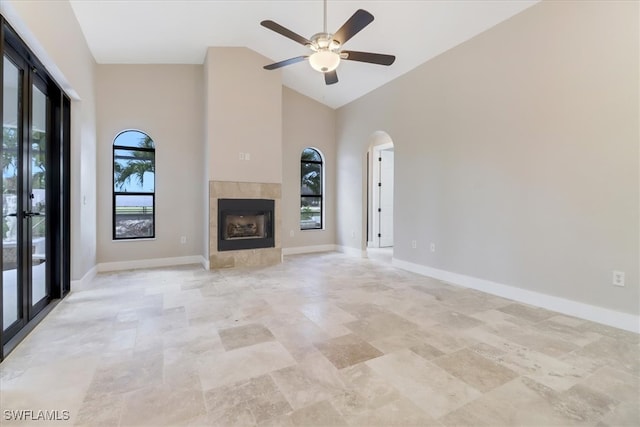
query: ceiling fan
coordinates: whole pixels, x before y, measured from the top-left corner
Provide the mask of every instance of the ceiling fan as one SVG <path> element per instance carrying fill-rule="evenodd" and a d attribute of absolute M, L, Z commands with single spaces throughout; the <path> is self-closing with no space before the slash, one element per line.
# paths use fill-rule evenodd
<path fill-rule="evenodd" d="M 308 39 L 270 20 L 261 21 L 261 25 L 307 47 L 313 52 L 309 55 L 295 57 L 264 66 L 265 70 L 272 70 L 303 61 L 308 59 L 312 68 L 324 74 L 325 82 L 328 86 L 338 82 L 336 70 L 341 60 L 349 60 L 389 66 L 395 61 L 395 56 L 391 55 L 367 52 L 342 50 L 343 45 L 350 39 L 372 22 L 374 18 L 372 14 L 365 10 L 359 9 L 333 34 L 327 32 L 327 0 L 324 0 L 324 31 L 316 34 Z"/>

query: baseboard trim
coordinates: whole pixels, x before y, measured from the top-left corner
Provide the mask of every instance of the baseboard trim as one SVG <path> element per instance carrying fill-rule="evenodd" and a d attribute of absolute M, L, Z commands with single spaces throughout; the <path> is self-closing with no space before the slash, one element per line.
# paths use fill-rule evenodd
<path fill-rule="evenodd" d="M 205 270 L 210 270 L 210 262 L 208 258 L 204 256 L 199 257 L 201 258 L 200 262 Z"/>
<path fill-rule="evenodd" d="M 87 285 L 90 281 L 94 279 L 98 272 L 98 267 L 99 266 L 95 265 L 87 271 L 81 279 L 75 280 L 71 280 L 70 287 L 71 291 L 80 289 Z"/>
<path fill-rule="evenodd" d="M 163 267 L 190 264 L 200 264 L 204 265 L 206 262 L 201 255 L 196 255 L 194 256 L 189 256 L 165 258 L 161 258 L 137 260 L 115 262 L 99 263 L 97 266 L 97 272 L 105 272 L 138 269 Z"/>
<path fill-rule="evenodd" d="M 336 250 L 345 254 L 346 255 L 358 257 L 363 258 L 368 258 L 366 249 L 364 250 L 356 248 L 346 246 L 336 245 Z"/>
<path fill-rule="evenodd" d="M 621 312 L 546 294 L 519 288 L 469 276 L 438 269 L 393 258 L 392 265 L 402 269 L 464 287 L 474 289 L 494 295 L 547 309 L 561 313 L 640 334 L 640 316 Z"/>
<path fill-rule="evenodd" d="M 306 254 L 310 253 L 325 252 L 336 251 L 337 249 L 336 245 L 332 244 L 324 244 L 322 245 L 317 245 L 303 246 L 283 248 L 282 249 L 283 256 L 284 255 Z"/>

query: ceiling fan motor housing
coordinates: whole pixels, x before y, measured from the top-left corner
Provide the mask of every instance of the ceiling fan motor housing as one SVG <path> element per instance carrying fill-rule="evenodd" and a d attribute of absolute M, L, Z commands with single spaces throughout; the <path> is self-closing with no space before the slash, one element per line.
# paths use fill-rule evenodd
<path fill-rule="evenodd" d="M 338 52 L 340 48 L 340 43 L 333 39 L 333 34 L 327 33 L 315 33 L 310 39 L 311 43 L 307 46 L 314 51 L 327 50 L 335 52 Z"/>
<path fill-rule="evenodd" d="M 310 65 L 316 70 L 323 73 L 330 72 L 336 69 L 340 62 L 340 43 L 333 39 L 333 35 L 328 33 L 317 33 L 310 38 L 311 43 L 307 45 L 314 53 L 309 58 Z"/>

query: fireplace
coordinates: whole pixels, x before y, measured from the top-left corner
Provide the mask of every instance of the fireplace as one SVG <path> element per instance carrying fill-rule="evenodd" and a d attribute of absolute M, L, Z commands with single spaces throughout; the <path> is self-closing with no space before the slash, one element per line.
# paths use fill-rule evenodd
<path fill-rule="evenodd" d="M 274 233 L 274 200 L 262 199 L 218 199 L 218 251 L 224 251 L 263 248 L 271 248 L 275 246 Z"/>

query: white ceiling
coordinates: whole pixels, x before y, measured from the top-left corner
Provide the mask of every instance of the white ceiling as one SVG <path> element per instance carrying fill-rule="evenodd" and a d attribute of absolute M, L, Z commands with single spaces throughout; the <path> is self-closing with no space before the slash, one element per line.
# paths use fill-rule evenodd
<path fill-rule="evenodd" d="M 71 4 L 97 63 L 105 64 L 121 63 L 132 64 L 202 64 L 208 46 L 241 46 L 250 48 L 275 62 L 308 53 L 305 47 L 259 25 L 262 20 L 270 19 L 307 38 L 323 29 L 323 0 L 254 1 L 182 0 L 72 0 Z M 457 0 L 365 1 L 329 0 L 328 5 L 328 32 L 335 32 L 359 7 L 368 11 L 376 17 L 372 23 L 345 44 L 345 49 L 393 54 L 397 61 L 389 67 L 343 60 L 338 69 L 339 83 L 326 87 L 322 75 L 303 62 L 282 68 L 283 84 L 333 108 L 342 106 L 407 72 L 437 55 L 467 40 L 502 21 L 535 4 L 539 0 Z"/>

